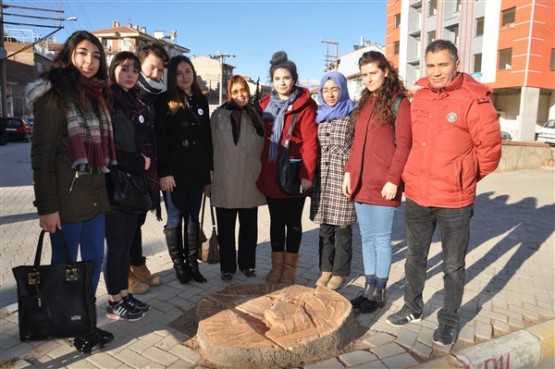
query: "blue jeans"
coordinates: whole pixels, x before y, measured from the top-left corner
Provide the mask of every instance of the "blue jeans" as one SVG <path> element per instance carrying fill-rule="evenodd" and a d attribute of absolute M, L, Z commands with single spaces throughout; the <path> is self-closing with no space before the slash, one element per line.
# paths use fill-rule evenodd
<path fill-rule="evenodd" d="M 407 257 L 405 264 L 405 275 L 406 281 L 404 298 L 405 304 L 415 311 L 422 312 L 423 306 L 422 294 L 426 280 L 427 260 L 432 237 L 437 224 L 439 223 L 442 246 L 444 281 L 444 304 L 438 313 L 438 322 L 457 328 L 459 319 L 458 312 L 461 305 L 465 281 L 465 257 L 469 243 L 470 229 L 470 222 L 473 212 L 473 205 L 457 209 L 430 207 L 423 207 L 408 198 L 406 201 L 405 218 L 408 248 Z"/>
<path fill-rule="evenodd" d="M 77 261 L 78 250 L 81 254 L 81 260 L 90 260 L 94 262 L 93 281 L 93 289 L 95 293 L 98 285 L 104 256 L 105 218 L 105 213 L 101 213 L 84 222 L 68 223 L 62 224 L 62 234 L 69 251 L 70 257 L 73 262 Z M 65 256 L 57 235 L 53 232 L 50 236 L 52 245 L 52 253 L 51 264 L 66 264 Z"/>
<path fill-rule="evenodd" d="M 185 220 L 185 224 L 199 224 L 199 216 L 201 207 L 203 191 L 203 186 L 186 186 L 185 188 L 175 189 L 171 194 L 171 200 L 174 205 L 179 211 Z"/>
<path fill-rule="evenodd" d="M 389 275 L 392 257 L 391 240 L 392 227 L 395 213 L 397 208 L 393 207 L 366 204 L 357 202 L 355 205 L 361 236 L 363 261 L 365 275 L 370 276 L 376 275 L 376 278 L 387 280 Z"/>
<path fill-rule="evenodd" d="M 165 191 L 163 194 L 167 215 L 167 220 L 165 228 L 176 228 L 181 225 L 182 219 L 182 215 L 178 208 L 173 204 L 171 197 L 171 193 Z"/>

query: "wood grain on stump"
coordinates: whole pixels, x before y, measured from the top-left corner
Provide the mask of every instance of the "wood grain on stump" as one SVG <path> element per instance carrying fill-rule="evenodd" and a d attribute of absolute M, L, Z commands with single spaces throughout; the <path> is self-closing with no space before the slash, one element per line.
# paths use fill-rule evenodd
<path fill-rule="evenodd" d="M 202 300 L 197 307 L 198 328 L 197 339 L 203 360 L 219 367 L 250 368 L 268 368 L 294 366 L 336 355 L 342 347 L 349 343 L 355 333 L 355 321 L 352 317 L 350 302 L 338 293 L 326 288 L 310 288 L 298 285 L 237 285 L 220 292 L 209 295 Z"/>

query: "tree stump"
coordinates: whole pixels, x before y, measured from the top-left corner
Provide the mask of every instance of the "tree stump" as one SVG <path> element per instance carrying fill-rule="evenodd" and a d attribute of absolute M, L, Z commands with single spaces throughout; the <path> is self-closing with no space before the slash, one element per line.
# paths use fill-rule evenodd
<path fill-rule="evenodd" d="M 237 285 L 220 292 L 209 295 L 198 304 L 196 312 L 199 323 L 196 337 L 202 360 L 220 368 L 279 368 L 297 366 L 337 355 L 341 349 L 351 341 L 356 333 L 356 320 L 351 316 L 351 303 L 338 293 L 327 288 L 319 287 L 315 289 L 297 285 L 265 285 Z"/>

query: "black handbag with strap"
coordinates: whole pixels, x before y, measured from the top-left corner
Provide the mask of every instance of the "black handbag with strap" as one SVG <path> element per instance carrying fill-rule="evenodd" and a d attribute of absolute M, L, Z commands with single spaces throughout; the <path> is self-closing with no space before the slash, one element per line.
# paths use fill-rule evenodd
<path fill-rule="evenodd" d="M 152 209 L 153 203 L 149 193 L 148 182 L 145 172 L 135 173 L 130 173 L 122 170 L 116 166 L 110 168 L 110 172 L 106 174 L 106 183 L 109 201 L 112 209 L 127 213 L 145 213 Z"/>
<path fill-rule="evenodd" d="M 277 167 L 276 172 L 276 178 L 278 186 L 282 192 L 288 195 L 292 195 L 297 196 L 302 194 L 300 172 L 302 165 L 302 159 L 295 159 L 290 158 L 289 146 L 294 127 L 295 127 L 298 114 L 297 112 L 294 116 L 284 143 L 281 147 L 278 156 L 276 164 Z"/>
<path fill-rule="evenodd" d="M 69 251 L 60 231 L 55 234 L 59 239 L 66 260 L 66 264 L 46 265 L 40 265 L 43 241 L 45 232 L 41 231 L 39 239 L 34 264 L 14 267 L 12 270 L 17 283 L 19 330 L 21 341 L 40 340 L 51 338 L 70 338 L 84 335 L 92 332 L 96 326 L 96 315 L 94 289 L 92 284 L 94 261 L 71 262 Z"/>

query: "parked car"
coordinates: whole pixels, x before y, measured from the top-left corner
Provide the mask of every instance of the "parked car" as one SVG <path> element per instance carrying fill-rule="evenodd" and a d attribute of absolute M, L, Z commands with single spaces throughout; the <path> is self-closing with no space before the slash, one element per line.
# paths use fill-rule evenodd
<path fill-rule="evenodd" d="M 33 132 L 33 128 L 25 117 L 7 117 L 3 118 L 0 118 L 5 129 L 6 134 L 9 141 L 14 141 L 23 140 L 27 142 L 31 142 Z"/>
<path fill-rule="evenodd" d="M 555 146 L 555 119 L 550 119 L 540 128 L 536 130 L 537 140 L 538 141 L 545 142 L 553 146 Z"/>

